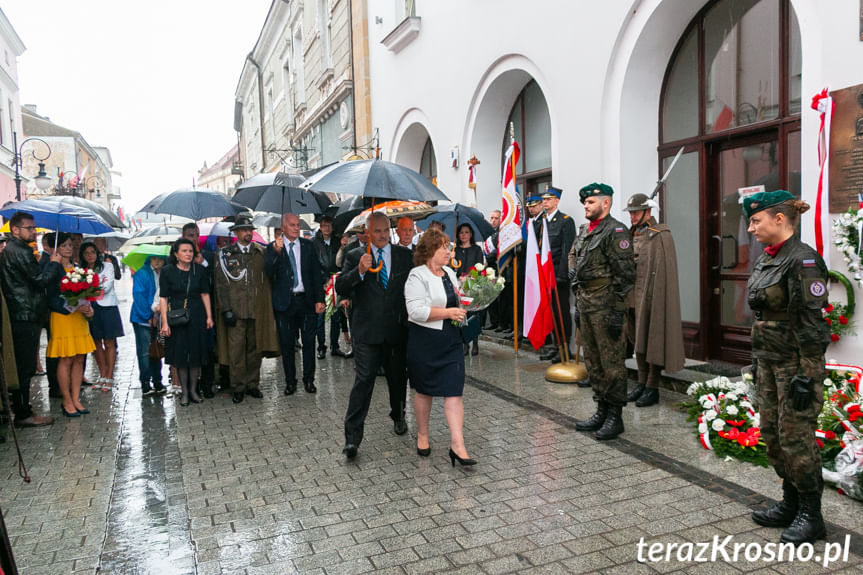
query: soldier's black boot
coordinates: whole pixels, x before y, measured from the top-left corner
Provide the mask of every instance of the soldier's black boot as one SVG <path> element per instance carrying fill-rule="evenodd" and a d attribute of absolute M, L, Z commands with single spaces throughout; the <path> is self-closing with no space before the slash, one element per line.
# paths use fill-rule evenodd
<path fill-rule="evenodd" d="M 639 399 L 645 390 L 645 384 L 639 382 L 635 388 L 628 393 L 627 398 L 627 402 L 634 402 Z"/>
<path fill-rule="evenodd" d="M 653 405 L 659 403 L 659 390 L 656 388 L 646 388 L 636 402 L 636 407 L 645 407 Z"/>
<path fill-rule="evenodd" d="M 770 527 L 789 527 L 797 514 L 799 503 L 799 495 L 796 488 L 790 480 L 784 478 L 783 483 L 783 496 L 782 500 L 768 508 L 753 511 L 752 516 L 753 521 L 761 526 Z"/>
<path fill-rule="evenodd" d="M 797 513 L 789 527 L 783 531 L 780 542 L 785 543 L 801 544 L 806 542 L 811 543 L 826 537 L 826 530 L 821 510 L 821 490 L 813 492 L 799 494 L 800 503 Z"/>
<path fill-rule="evenodd" d="M 597 412 L 591 417 L 584 421 L 576 422 L 576 429 L 580 431 L 594 431 L 600 429 L 605 421 L 608 414 L 609 406 L 605 401 L 599 401 L 597 405 Z"/>
<path fill-rule="evenodd" d="M 608 406 L 608 414 L 604 422 L 594 435 L 597 440 L 608 440 L 613 439 L 624 432 L 624 426 L 622 418 L 622 406 Z"/>

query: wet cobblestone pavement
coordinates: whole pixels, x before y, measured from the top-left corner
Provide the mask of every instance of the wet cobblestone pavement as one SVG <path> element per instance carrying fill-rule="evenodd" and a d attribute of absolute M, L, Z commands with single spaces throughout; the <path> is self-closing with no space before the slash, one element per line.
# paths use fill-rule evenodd
<path fill-rule="evenodd" d="M 353 376 L 353 361 L 329 356 L 318 367 L 318 393 L 284 396 L 281 366 L 277 360 L 264 360 L 263 400 L 249 398 L 236 406 L 226 394 L 183 408 L 174 397 L 140 397 L 132 334 L 121 339 L 117 373 L 118 389 L 111 393 L 87 389 L 84 400 L 92 414 L 72 420 L 59 419 L 48 428 L 18 430 L 33 483 L 25 484 L 18 476 L 12 442 L 0 446 L 0 500 L 21 574 L 111 573 L 124 574 L 447 573 L 776 573 L 863 572 L 860 504 L 828 492 L 823 503 L 832 523 L 829 541 L 841 541 L 850 533 L 850 556 L 826 569 L 813 563 L 721 562 L 638 562 L 638 543 L 707 542 L 730 535 L 745 543 L 776 541 L 780 531 L 757 527 L 749 518 L 751 505 L 778 497 L 781 490 L 771 471 L 719 460 L 699 449 L 684 414 L 673 410 L 671 393 L 656 410 L 625 409 L 627 430 L 621 440 L 602 443 L 574 430 L 574 418 L 588 415 L 593 406 L 588 390 L 545 383 L 534 353 L 512 358 L 512 351 L 483 341 L 480 356 L 470 359 L 465 397 L 465 435 L 470 454 L 481 462 L 474 469 L 452 468 L 447 457 L 448 438 L 440 402 L 432 410 L 430 458 L 415 455 L 415 425 L 409 408 L 407 436 L 395 436 L 389 419 L 385 384 L 376 389 L 358 458 L 348 463 L 342 454 L 342 421 Z M 34 379 L 36 409 L 49 412 L 45 377 Z M 123 317 L 128 317 L 130 281 L 120 283 Z M 60 415 L 56 399 L 50 413 Z"/>

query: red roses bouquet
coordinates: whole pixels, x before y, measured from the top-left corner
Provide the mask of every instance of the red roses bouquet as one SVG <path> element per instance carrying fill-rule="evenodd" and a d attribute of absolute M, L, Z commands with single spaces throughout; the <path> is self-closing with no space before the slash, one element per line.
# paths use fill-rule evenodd
<path fill-rule="evenodd" d="M 60 285 L 60 294 L 66 302 L 68 308 L 73 309 L 79 307 L 82 300 L 87 301 L 94 301 L 100 299 L 103 294 L 103 289 L 100 285 L 99 276 L 93 269 L 84 269 L 76 266 L 62 278 Z"/>

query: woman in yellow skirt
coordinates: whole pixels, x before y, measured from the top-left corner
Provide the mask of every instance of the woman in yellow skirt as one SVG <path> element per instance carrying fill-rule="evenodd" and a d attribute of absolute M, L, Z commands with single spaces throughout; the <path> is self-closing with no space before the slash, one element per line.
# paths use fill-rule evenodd
<path fill-rule="evenodd" d="M 50 325 L 50 335 L 45 357 L 59 358 L 57 370 L 57 379 L 62 396 L 62 407 L 65 417 L 77 417 L 90 412 L 80 403 L 80 393 L 83 376 L 83 368 L 86 355 L 95 350 L 95 345 L 90 333 L 88 318 L 93 317 L 93 309 L 85 299 L 75 309 L 67 305 L 60 292 L 61 277 L 57 284 L 49 289 Z M 57 240 L 57 252 L 62 259 L 62 265 L 68 274 L 74 266 L 71 261 L 73 250 L 71 235 L 61 232 Z"/>

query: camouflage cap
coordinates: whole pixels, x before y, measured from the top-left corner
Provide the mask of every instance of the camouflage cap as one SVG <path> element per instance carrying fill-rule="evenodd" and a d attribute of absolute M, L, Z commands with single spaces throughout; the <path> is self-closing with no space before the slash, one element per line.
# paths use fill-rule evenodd
<path fill-rule="evenodd" d="M 581 203 L 585 202 L 586 198 L 596 196 L 613 196 L 613 189 L 609 186 L 602 183 L 592 183 L 579 189 L 579 194 Z"/>
<path fill-rule="evenodd" d="M 743 199 L 743 210 L 744 216 L 748 219 L 754 214 L 770 207 L 780 204 L 789 200 L 794 200 L 795 198 L 791 193 L 785 190 L 777 190 L 769 192 L 759 192 Z"/>

